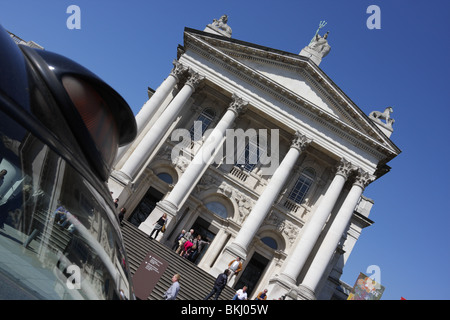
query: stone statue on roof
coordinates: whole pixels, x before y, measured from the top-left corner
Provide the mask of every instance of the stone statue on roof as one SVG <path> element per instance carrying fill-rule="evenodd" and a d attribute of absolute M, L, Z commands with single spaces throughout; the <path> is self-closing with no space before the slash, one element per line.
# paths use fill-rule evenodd
<path fill-rule="evenodd" d="M 225 15 L 223 15 L 218 19 L 213 19 L 212 23 L 207 25 L 206 29 L 203 31 L 205 31 L 217 34 L 231 38 L 232 33 L 232 29 L 228 26 L 227 21 L 228 23 L 228 17 L 225 13 Z"/>
<path fill-rule="evenodd" d="M 310 48 L 320 54 L 322 58 L 324 57 L 328 54 L 331 49 L 330 45 L 328 43 L 327 39 L 329 32 L 328 30 L 322 38 L 317 32 L 313 40 L 308 46 Z"/>
<path fill-rule="evenodd" d="M 332 47 L 328 43 L 328 37 L 329 31 L 324 34 L 324 36 L 320 36 L 319 31 L 326 25 L 326 21 L 320 21 L 319 26 L 314 36 L 311 40 L 309 44 L 300 52 L 300 55 L 306 57 L 310 58 L 316 65 L 319 65 L 321 61 L 330 51 Z"/>

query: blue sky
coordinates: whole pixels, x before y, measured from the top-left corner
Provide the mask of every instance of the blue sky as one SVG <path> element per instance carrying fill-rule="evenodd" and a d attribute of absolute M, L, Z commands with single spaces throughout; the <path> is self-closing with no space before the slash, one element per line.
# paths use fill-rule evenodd
<path fill-rule="evenodd" d="M 201 0 L 140 1 L 30 0 L 0 1 L 0 25 L 26 40 L 33 40 L 49 50 L 65 55 L 87 67 L 106 81 L 125 98 L 136 114 L 147 99 L 147 87 L 157 88 L 170 72 L 178 43 L 183 44 L 183 29 L 188 27 L 200 30 L 223 14 L 228 15 L 233 38 L 297 54 L 310 40 L 316 31 L 319 21 L 326 20 L 328 24 L 323 30 L 331 31 L 328 39 L 332 49 L 320 66 L 341 89 L 367 114 L 375 110 L 383 111 L 386 106 L 393 106 L 394 132 L 391 138 L 403 152 L 388 164 L 392 167 L 391 172 L 366 189 L 365 195 L 376 200 L 370 216 L 376 224 L 364 230 L 346 265 L 342 279 L 352 286 L 360 272 L 366 272 L 370 265 L 378 266 L 381 273 L 381 282 L 386 288 L 382 299 L 450 299 L 450 277 L 448 273 L 450 261 L 450 212 L 449 208 L 450 154 L 448 146 L 450 107 L 450 90 L 448 84 L 450 45 L 447 34 L 450 30 L 450 2 L 443 0 L 416 1 L 398 0 L 324 0 L 320 1 L 288 0 L 205 1 Z M 65 11 L 69 5 L 78 5 L 81 10 L 81 29 L 68 30 L 66 22 L 70 15 Z M 367 29 L 366 22 L 370 15 L 365 12 L 369 5 L 378 5 L 381 10 L 381 29 Z"/>

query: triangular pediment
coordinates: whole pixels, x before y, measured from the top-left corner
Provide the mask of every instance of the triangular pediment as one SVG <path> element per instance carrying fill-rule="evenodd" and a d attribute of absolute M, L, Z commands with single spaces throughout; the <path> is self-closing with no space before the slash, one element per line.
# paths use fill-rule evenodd
<path fill-rule="evenodd" d="M 185 33 L 185 45 L 191 42 L 197 47 L 201 46 L 210 54 L 230 64 L 241 72 L 246 73 L 256 80 L 278 92 L 287 98 L 297 102 L 338 128 L 363 141 L 370 143 L 378 149 L 393 155 L 401 152 L 392 142 L 350 98 L 316 65 L 303 56 L 224 37 L 186 28 Z"/>
<path fill-rule="evenodd" d="M 304 68 L 296 66 L 276 64 L 268 60 L 255 57 L 236 57 L 238 61 L 244 64 L 259 74 L 263 75 L 276 83 L 280 86 L 302 97 L 319 108 L 323 111 L 335 117 L 349 125 L 358 127 L 358 123 L 351 118 L 348 118 L 338 107 L 334 106 L 334 103 L 331 98 L 327 96 L 323 89 L 311 76 Z M 225 52 L 231 56 L 235 53 L 233 52 Z"/>

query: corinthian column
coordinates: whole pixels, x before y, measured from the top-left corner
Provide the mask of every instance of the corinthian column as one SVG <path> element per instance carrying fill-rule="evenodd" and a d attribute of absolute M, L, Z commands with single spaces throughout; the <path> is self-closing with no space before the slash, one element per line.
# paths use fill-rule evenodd
<path fill-rule="evenodd" d="M 337 200 L 349 175 L 353 169 L 352 164 L 344 159 L 342 159 L 337 169 L 336 175 L 328 188 L 319 206 L 315 211 L 309 222 L 305 225 L 304 230 L 300 239 L 293 251 L 289 256 L 285 264 L 286 265 L 284 270 L 280 276 L 280 280 L 286 281 L 292 285 L 296 285 L 296 280 L 309 256 L 316 242 L 319 237 L 323 227 Z"/>
<path fill-rule="evenodd" d="M 321 245 L 317 252 L 311 265 L 300 287 L 300 290 L 306 292 L 314 294 L 317 287 L 337 247 L 342 236 L 349 224 L 354 211 L 363 192 L 366 186 L 375 179 L 373 176 L 359 169 L 358 174 L 351 189 L 336 216 Z"/>
<path fill-rule="evenodd" d="M 288 152 L 279 166 L 274 173 L 272 177 L 250 213 L 246 219 L 234 241 L 228 249 L 243 258 L 246 257 L 248 246 L 256 234 L 267 215 L 270 211 L 281 190 L 290 176 L 293 168 L 301 153 L 310 144 L 311 140 L 297 132 L 295 136 Z"/>
<path fill-rule="evenodd" d="M 183 87 L 174 98 L 155 123 L 146 134 L 134 151 L 124 164 L 120 171 L 129 181 L 135 180 L 139 171 L 150 155 L 155 151 L 156 147 L 163 137 L 185 104 L 194 92 L 196 88 L 204 78 L 197 73 L 191 71 L 191 75 Z"/>
<path fill-rule="evenodd" d="M 232 125 L 237 116 L 243 111 L 248 103 L 235 95 L 233 95 L 233 100 L 228 109 L 206 140 L 186 169 L 168 196 L 157 204 L 155 208 L 149 216 L 139 227 L 139 229 L 149 234 L 151 232 L 154 221 L 154 219 L 158 219 L 160 215 L 157 212 L 168 214 L 169 221 L 167 227 L 171 226 L 172 217 L 176 215 L 178 211 L 182 206 L 184 202 L 189 196 L 191 192 L 202 176 L 214 159 L 214 155 L 223 143 L 225 135 L 227 129 L 231 128 Z"/>
<path fill-rule="evenodd" d="M 163 102 L 174 88 L 179 81 L 180 77 L 186 72 L 187 72 L 188 68 L 184 66 L 176 60 L 172 61 L 174 66 L 169 75 L 157 89 L 151 97 L 144 105 L 139 112 L 136 117 L 137 129 L 138 134 L 140 133 L 147 122 L 152 118 Z"/>
<path fill-rule="evenodd" d="M 187 72 L 188 68 L 184 66 L 176 60 L 172 61 L 174 66 L 169 75 L 157 89 L 148 101 L 144 105 L 136 116 L 137 130 L 137 136 L 141 133 L 146 124 L 148 123 L 158 110 L 171 91 L 172 91 L 182 75 Z M 128 149 L 130 144 L 119 149 L 116 159 L 120 159 L 124 152 Z"/>
<path fill-rule="evenodd" d="M 203 174 L 214 159 L 214 155 L 223 143 L 226 131 L 231 127 L 235 119 L 248 103 L 234 95 L 233 96 L 233 101 L 228 109 L 206 140 L 193 159 L 175 186 L 166 199 L 166 201 L 171 203 L 178 209 L 181 207 L 184 201 L 189 195 L 191 191 L 201 178 Z"/>

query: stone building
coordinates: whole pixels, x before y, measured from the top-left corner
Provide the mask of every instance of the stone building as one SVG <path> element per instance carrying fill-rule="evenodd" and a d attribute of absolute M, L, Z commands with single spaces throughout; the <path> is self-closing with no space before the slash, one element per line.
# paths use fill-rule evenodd
<path fill-rule="evenodd" d="M 345 299 L 340 278 L 344 266 L 363 229 L 373 223 L 368 217 L 374 201 L 363 196 L 364 188 L 389 171 L 388 162 L 401 152 L 390 139 L 393 121 L 390 117 L 391 109 L 366 115 L 318 66 L 331 49 L 326 34 L 321 37 L 318 31 L 311 41 L 298 55 L 234 39 L 225 15 L 206 26 L 203 31 L 186 28 L 184 32 L 184 44 L 179 46 L 172 71 L 154 92 L 149 89 L 149 99 L 137 115 L 138 138 L 125 149 L 120 150 L 115 169 L 109 180 L 109 188 L 127 210 L 126 219 L 148 234 L 153 230 L 155 222 L 165 213 L 168 217 L 165 234 L 160 233 L 157 239 L 171 247 L 180 231 L 192 229 L 209 242 L 194 263 L 216 277 L 238 256 L 243 260 L 243 270 L 228 284 L 237 288 L 247 284 L 252 295 L 267 287 L 270 298 L 275 299 L 284 295 L 296 299 Z"/>

